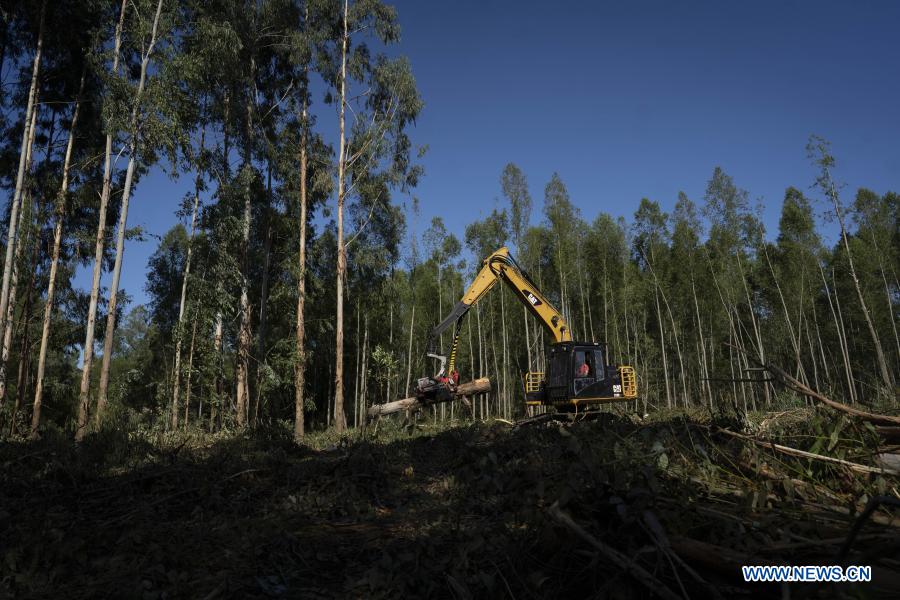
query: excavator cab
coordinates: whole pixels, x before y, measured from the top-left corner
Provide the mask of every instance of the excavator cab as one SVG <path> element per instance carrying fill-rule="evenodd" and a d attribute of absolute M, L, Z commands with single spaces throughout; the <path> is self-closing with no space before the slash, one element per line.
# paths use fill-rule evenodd
<path fill-rule="evenodd" d="M 608 364 L 607 344 L 595 342 L 573 342 L 554 343 L 550 348 L 547 373 L 533 372 L 527 374 L 525 380 L 527 405 L 553 405 L 563 409 L 602 403 L 627 401 L 637 396 L 636 384 L 633 367 L 627 366 L 614 366 Z"/>

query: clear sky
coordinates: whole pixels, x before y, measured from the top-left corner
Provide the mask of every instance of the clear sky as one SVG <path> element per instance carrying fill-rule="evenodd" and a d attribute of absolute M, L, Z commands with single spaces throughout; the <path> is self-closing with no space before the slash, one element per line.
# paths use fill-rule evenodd
<path fill-rule="evenodd" d="M 714 167 L 719 165 L 764 206 L 764 221 L 773 235 L 785 187 L 792 185 L 807 191 L 815 176 L 803 149 L 811 132 L 831 140 L 847 198 L 861 185 L 882 193 L 900 187 L 900 3 L 892 1 L 644 1 L 590 2 L 474 1 L 438 2 L 406 0 L 396 3 L 403 29 L 399 51 L 410 58 L 426 107 L 411 134 L 415 143 L 430 147 L 422 162 L 427 173 L 414 193 L 421 200 L 420 233 L 435 214 L 462 240 L 465 224 L 487 215 L 500 199 L 499 175 L 506 162 L 516 162 L 527 174 L 534 202 L 533 222 L 542 219 L 543 189 L 554 170 L 559 172 L 573 200 L 589 221 L 602 211 L 631 218 L 643 196 L 658 201 L 670 211 L 680 190 L 699 203 Z M 141 225 L 151 234 L 162 235 L 176 220 L 175 211 L 190 181 L 173 182 L 156 168 L 136 189 L 128 225 Z M 127 244 L 122 286 L 138 302 L 143 302 L 146 264 L 158 241 Z M 88 287 L 89 274 L 80 273 L 81 287 Z M 337 127 L 324 117 L 320 127 Z"/>

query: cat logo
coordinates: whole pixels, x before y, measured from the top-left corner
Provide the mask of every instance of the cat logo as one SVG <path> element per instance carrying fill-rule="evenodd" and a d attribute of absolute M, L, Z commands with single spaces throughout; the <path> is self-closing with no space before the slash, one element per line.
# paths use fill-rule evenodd
<path fill-rule="evenodd" d="M 541 302 L 533 293 L 526 289 L 523 289 L 522 291 L 532 306 L 540 306 Z"/>

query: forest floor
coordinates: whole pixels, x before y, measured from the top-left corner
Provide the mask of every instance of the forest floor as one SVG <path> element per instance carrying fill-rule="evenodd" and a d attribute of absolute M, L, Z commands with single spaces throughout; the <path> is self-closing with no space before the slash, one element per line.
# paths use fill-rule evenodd
<path fill-rule="evenodd" d="M 863 465 L 874 466 L 871 428 L 816 409 L 798 408 L 728 423 L 693 414 L 670 413 L 649 419 L 607 413 L 586 421 L 536 423 L 515 428 L 501 422 L 420 428 L 411 434 L 388 422 L 366 438 L 357 433 L 334 444 L 333 438 L 311 437 L 312 447 L 293 444 L 288 431 L 276 428 L 244 434 L 170 436 L 108 432 L 94 435 L 78 446 L 52 435 L 37 443 L 0 443 L 0 597 L 119 598 L 611 598 L 820 597 L 897 598 L 900 590 L 900 509 L 880 505 L 862 520 L 857 516 L 872 498 L 897 498 L 900 476 L 790 456 L 722 431 L 726 429 Z M 863 584 L 748 584 L 741 579 L 741 564 L 873 565 L 873 582 Z"/>

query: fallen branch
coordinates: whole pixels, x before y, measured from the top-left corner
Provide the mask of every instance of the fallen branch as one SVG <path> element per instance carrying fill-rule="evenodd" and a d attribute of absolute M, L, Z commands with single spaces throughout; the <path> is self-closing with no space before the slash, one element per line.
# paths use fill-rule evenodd
<path fill-rule="evenodd" d="M 568 515 L 560 509 L 558 503 L 554 502 L 548 509 L 548 514 L 556 521 L 569 529 L 597 550 L 606 558 L 632 576 L 651 591 L 660 597 L 670 600 L 681 600 L 674 592 L 652 574 L 625 555 L 597 539 L 581 527 Z"/>
<path fill-rule="evenodd" d="M 880 468 L 872 467 L 832 457 L 816 454 L 763 440 L 735 432 L 726 429 L 718 428 L 717 431 L 733 437 L 749 441 L 762 447 L 769 448 L 792 456 L 811 459 L 841 465 L 853 471 L 861 473 L 890 474 L 896 475 L 900 473 L 896 471 Z"/>
<path fill-rule="evenodd" d="M 406 410 L 417 409 L 433 403 L 424 403 L 416 397 L 412 397 L 385 403 L 373 405 L 367 411 L 368 417 L 372 418 L 383 415 L 390 414 Z M 487 393 L 491 391 L 491 384 L 489 378 L 480 378 L 473 381 L 459 384 L 450 400 L 470 397 L 476 395 Z"/>
<path fill-rule="evenodd" d="M 744 349 L 736 345 L 726 344 L 742 353 L 753 362 L 764 368 L 779 379 L 788 387 L 799 393 L 818 401 L 834 409 L 870 422 L 883 425 L 900 425 L 900 417 L 872 413 L 851 407 L 843 403 L 835 401 L 810 388 L 776 365 L 762 362 L 752 356 Z"/>

